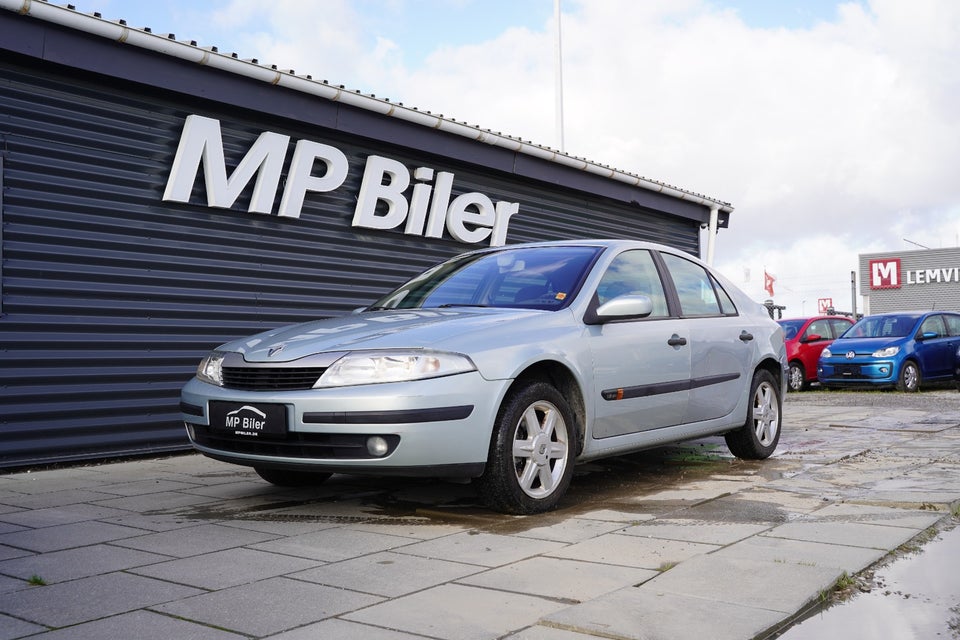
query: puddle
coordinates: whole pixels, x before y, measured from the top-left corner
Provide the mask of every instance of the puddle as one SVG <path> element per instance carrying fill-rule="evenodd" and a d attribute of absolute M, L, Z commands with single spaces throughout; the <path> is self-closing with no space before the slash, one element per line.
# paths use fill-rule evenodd
<path fill-rule="evenodd" d="M 960 573 L 957 560 L 960 556 L 960 526 L 941 533 L 917 551 L 876 569 L 871 591 L 857 595 L 851 599 L 824 609 L 777 636 L 778 640 L 821 640 L 825 638 L 842 638 L 846 640 L 893 638 L 899 640 L 960 639 Z"/>

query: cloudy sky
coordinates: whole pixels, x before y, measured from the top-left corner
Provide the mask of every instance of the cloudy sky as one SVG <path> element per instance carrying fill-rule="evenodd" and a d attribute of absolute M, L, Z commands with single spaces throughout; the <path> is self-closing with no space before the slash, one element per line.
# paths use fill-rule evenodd
<path fill-rule="evenodd" d="M 831 298 L 838 309 L 852 308 L 850 277 L 860 253 L 960 246 L 960 2 L 953 0 L 562 0 L 564 151 L 733 204 L 732 224 L 718 235 L 714 264 L 758 301 L 764 300 L 763 271 L 776 277 L 774 302 L 787 306 L 786 316 L 816 313 L 819 298 Z M 561 146 L 556 117 L 555 0 L 169 0 L 147 3 L 124 0 L 75 0 L 76 9 L 165 33 L 288 69 L 555 148 Z"/>

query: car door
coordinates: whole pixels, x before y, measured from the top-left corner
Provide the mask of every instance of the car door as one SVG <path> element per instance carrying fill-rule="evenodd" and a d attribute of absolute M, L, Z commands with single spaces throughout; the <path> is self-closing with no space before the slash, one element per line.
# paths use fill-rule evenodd
<path fill-rule="evenodd" d="M 739 316 L 732 301 L 720 285 L 701 265 L 674 254 L 662 253 L 662 257 L 675 288 L 680 307 L 682 330 L 689 338 L 691 387 L 684 422 L 690 423 L 724 417 L 734 410 L 752 382 L 752 369 L 759 350 L 754 335 L 755 327 L 746 323 L 745 316 Z"/>
<path fill-rule="evenodd" d="M 815 377 L 817 364 L 820 354 L 825 347 L 830 344 L 834 336 L 829 320 L 824 318 L 811 321 L 807 326 L 799 340 L 798 349 L 798 357 L 804 368 L 806 377 Z"/>
<path fill-rule="evenodd" d="M 956 339 L 950 337 L 941 314 L 933 314 L 923 320 L 915 338 L 915 355 L 921 369 L 921 375 L 923 379 L 928 379 L 952 375 L 954 364 Z"/>
<path fill-rule="evenodd" d="M 628 250 L 615 257 L 600 280 L 596 292 L 598 306 L 624 293 L 648 295 L 653 303 L 653 312 L 646 318 L 617 321 L 586 326 L 594 363 L 595 415 L 592 432 L 594 438 L 605 438 L 674 425 L 682 422 L 689 394 L 690 350 L 684 321 L 670 315 L 665 290 L 651 253 L 645 250 Z"/>

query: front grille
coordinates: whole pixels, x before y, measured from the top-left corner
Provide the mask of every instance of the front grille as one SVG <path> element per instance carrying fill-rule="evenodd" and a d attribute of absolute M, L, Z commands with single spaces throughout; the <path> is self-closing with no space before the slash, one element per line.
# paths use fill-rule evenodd
<path fill-rule="evenodd" d="M 222 370 L 225 388 L 250 391 L 283 391 L 310 390 L 327 368 L 323 367 L 240 367 L 224 366 Z"/>
<path fill-rule="evenodd" d="M 839 364 L 835 366 L 835 374 L 843 377 L 856 378 L 862 377 L 861 366 L 858 364 Z"/>

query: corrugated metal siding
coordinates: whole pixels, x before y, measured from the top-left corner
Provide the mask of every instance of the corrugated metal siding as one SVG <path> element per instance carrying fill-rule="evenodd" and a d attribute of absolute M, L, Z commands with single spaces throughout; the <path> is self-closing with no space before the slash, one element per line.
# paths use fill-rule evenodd
<path fill-rule="evenodd" d="M 895 311 L 938 309 L 938 310 L 960 311 L 960 247 L 917 251 L 887 252 L 859 255 L 860 294 L 866 298 L 865 302 L 869 304 L 868 313 L 881 313 Z M 870 261 L 891 259 L 897 258 L 901 259 L 900 288 L 871 289 Z M 922 282 L 918 283 L 917 270 L 923 271 Z M 933 272 L 929 277 L 926 273 L 927 269 Z"/>
<path fill-rule="evenodd" d="M 509 242 L 591 236 L 633 237 L 657 240 L 698 253 L 698 228 L 689 221 L 627 208 L 612 202 L 587 203 L 582 196 L 488 175 L 467 166 L 438 165 L 408 149 L 389 149 L 326 131 L 246 112 L 210 111 L 157 94 L 7 63 L 0 65 L 0 132 L 3 154 L 2 313 L 0 327 L 0 467 L 178 448 L 186 446 L 178 411 L 178 393 L 204 352 L 226 340 L 283 324 L 342 313 L 362 305 L 424 267 L 471 247 L 451 241 L 426 241 L 399 233 L 353 229 L 349 226 L 365 157 L 378 152 L 413 166 L 429 166 L 456 172 L 456 193 L 478 190 L 494 198 L 521 202 L 521 213 L 512 221 Z M 332 144 L 346 153 L 352 167 L 346 184 L 331 194 L 310 194 L 299 219 L 246 213 L 247 195 L 230 210 L 206 209 L 201 177 L 189 205 L 160 201 L 184 120 L 191 112 L 221 119 L 228 166 L 234 166 L 264 129 Z"/>

